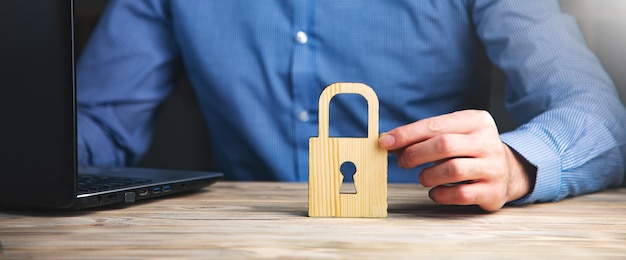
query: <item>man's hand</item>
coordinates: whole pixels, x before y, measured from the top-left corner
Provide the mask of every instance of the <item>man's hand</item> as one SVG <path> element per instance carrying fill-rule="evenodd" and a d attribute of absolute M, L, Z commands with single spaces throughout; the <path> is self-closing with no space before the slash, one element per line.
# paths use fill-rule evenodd
<path fill-rule="evenodd" d="M 520 198 L 529 193 L 534 185 L 534 171 L 525 160 L 516 154 L 505 144 L 501 142 L 497 128 L 493 119 L 488 112 L 476 110 L 465 110 L 422 120 L 396 128 L 381 135 L 379 141 L 380 146 L 398 155 L 398 164 L 403 168 L 412 168 L 425 163 L 434 162 L 433 166 L 426 168 L 419 177 L 420 183 L 426 187 L 433 187 L 428 194 L 432 200 L 442 204 L 477 205 L 488 211 L 497 211 L 507 202 Z M 525 168 L 532 172 L 527 173 Z"/>

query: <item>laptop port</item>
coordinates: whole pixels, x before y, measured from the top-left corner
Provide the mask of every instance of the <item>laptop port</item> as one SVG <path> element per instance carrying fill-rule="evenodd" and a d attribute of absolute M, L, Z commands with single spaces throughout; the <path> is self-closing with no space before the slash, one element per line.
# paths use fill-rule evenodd
<path fill-rule="evenodd" d="M 157 194 L 161 192 L 161 187 L 157 186 L 153 187 L 152 188 L 152 192 L 153 194 Z"/>
<path fill-rule="evenodd" d="M 171 185 L 163 185 L 162 187 L 162 191 L 164 192 L 168 192 L 171 191 L 172 188 Z"/>
<path fill-rule="evenodd" d="M 146 187 L 145 189 L 141 189 L 138 191 L 138 195 L 141 197 L 143 196 L 147 196 L 149 193 L 149 191 Z"/>

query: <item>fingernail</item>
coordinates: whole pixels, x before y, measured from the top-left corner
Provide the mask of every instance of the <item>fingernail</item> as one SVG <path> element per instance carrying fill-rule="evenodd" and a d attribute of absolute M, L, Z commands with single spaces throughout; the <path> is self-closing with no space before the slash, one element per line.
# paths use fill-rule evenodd
<path fill-rule="evenodd" d="M 383 148 L 387 148 L 392 147 L 395 143 L 395 138 L 391 135 L 384 133 L 379 137 L 379 143 Z"/>

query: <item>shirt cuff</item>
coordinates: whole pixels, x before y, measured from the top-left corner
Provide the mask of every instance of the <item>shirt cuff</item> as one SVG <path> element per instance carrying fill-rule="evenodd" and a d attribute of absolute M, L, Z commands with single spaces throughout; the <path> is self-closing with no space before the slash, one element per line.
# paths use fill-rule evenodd
<path fill-rule="evenodd" d="M 557 199 L 561 183 L 560 159 L 554 151 L 545 143 L 535 135 L 528 131 L 523 129 L 520 129 L 499 135 L 502 141 L 521 155 L 537 169 L 536 179 L 534 188 L 530 193 L 523 197 L 514 201 L 507 203 L 509 205 L 514 205 L 531 203 L 553 201 Z"/>

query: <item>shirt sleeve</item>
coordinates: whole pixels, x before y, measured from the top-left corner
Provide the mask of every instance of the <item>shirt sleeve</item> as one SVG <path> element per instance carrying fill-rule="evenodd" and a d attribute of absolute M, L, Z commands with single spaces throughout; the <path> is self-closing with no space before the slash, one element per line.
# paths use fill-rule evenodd
<path fill-rule="evenodd" d="M 78 160 L 81 165 L 116 166 L 133 164 L 147 150 L 152 134 L 152 123 L 155 109 L 171 91 L 174 85 L 175 72 L 179 65 L 176 45 L 172 35 L 171 24 L 163 1 L 136 0 L 130 1 L 120 1 L 112 0 L 109 4 L 83 52 L 77 64 L 77 98 Z"/>
<path fill-rule="evenodd" d="M 561 11 L 557 1 L 537 0 L 518 1 L 512 0 L 495 1 L 478 0 L 474 2 L 472 13 L 478 35 L 485 45 L 489 59 L 506 74 L 506 107 L 520 125 L 516 130 L 501 135 L 502 141 L 519 153 L 538 169 L 534 191 L 511 204 L 550 201 L 557 201 L 567 197 L 593 192 L 621 184 L 624 173 L 624 159 L 626 139 L 626 113 L 611 80 L 593 53 L 587 48 L 575 20 Z"/>

